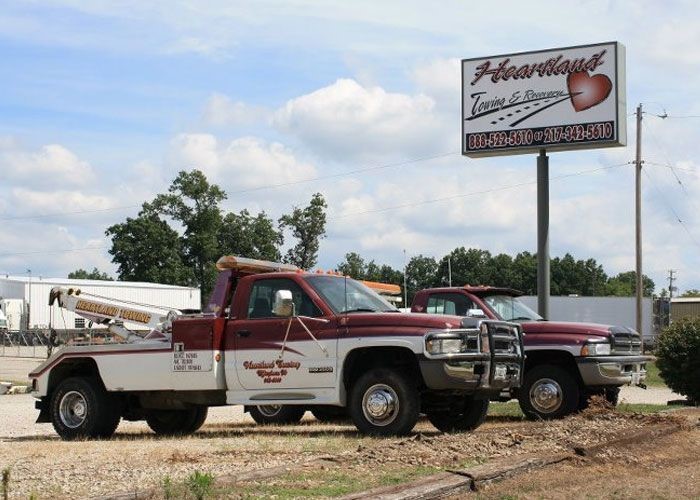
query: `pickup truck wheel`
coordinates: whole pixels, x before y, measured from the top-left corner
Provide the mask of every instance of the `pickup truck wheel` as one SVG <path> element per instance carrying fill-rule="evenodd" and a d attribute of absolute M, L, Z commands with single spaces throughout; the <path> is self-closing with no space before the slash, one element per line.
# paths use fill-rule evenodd
<path fill-rule="evenodd" d="M 120 420 L 120 415 L 116 410 L 115 400 L 102 386 L 98 380 L 91 378 L 72 377 L 63 380 L 53 392 L 50 402 L 50 417 L 54 428 L 61 438 L 65 440 L 72 440 L 86 438 L 108 437 L 112 435 Z"/>
<path fill-rule="evenodd" d="M 197 406 L 182 410 L 155 410 L 148 413 L 146 417 L 146 421 L 149 427 L 158 435 L 185 435 L 194 433 L 202 426 L 206 419 L 208 412 L 208 407 L 202 406 Z"/>
<path fill-rule="evenodd" d="M 400 371 L 389 369 L 373 369 L 360 377 L 353 386 L 351 393 L 349 409 L 353 422 L 361 433 L 383 436 L 408 434 L 413 428 L 418 420 L 420 404 L 418 391 L 411 379 Z"/>
<path fill-rule="evenodd" d="M 470 431 L 475 429 L 483 423 L 486 417 L 489 406 L 489 399 L 475 399 L 470 396 L 461 401 L 456 401 L 449 410 L 439 410 L 427 411 L 426 415 L 431 424 L 439 430 L 446 433 Z"/>
<path fill-rule="evenodd" d="M 318 406 L 311 409 L 311 412 L 318 421 L 324 423 L 338 423 L 347 420 L 349 416 L 346 408 L 334 406 Z"/>
<path fill-rule="evenodd" d="M 277 405 L 259 405 L 250 408 L 250 414 L 255 422 L 262 425 L 269 424 L 282 425 L 299 423 L 307 409 L 301 406 Z"/>
<path fill-rule="evenodd" d="M 519 401 L 521 409 L 527 418 L 532 420 L 539 419 L 554 419 L 563 417 L 576 411 L 579 404 L 579 386 L 571 374 L 561 367 L 553 365 L 541 365 L 535 367 L 526 373 L 519 394 Z"/>

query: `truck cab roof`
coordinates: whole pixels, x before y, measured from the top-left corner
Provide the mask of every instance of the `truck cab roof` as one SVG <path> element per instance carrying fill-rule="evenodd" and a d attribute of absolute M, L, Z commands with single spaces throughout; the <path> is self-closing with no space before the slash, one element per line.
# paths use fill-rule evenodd
<path fill-rule="evenodd" d="M 429 289 L 431 293 L 445 293 L 454 292 L 457 290 L 461 290 L 481 296 L 484 295 L 507 295 L 516 297 L 524 295 L 524 293 L 518 290 L 512 288 L 481 285 L 467 285 L 469 284 L 459 287 L 449 287 L 431 288 Z"/>

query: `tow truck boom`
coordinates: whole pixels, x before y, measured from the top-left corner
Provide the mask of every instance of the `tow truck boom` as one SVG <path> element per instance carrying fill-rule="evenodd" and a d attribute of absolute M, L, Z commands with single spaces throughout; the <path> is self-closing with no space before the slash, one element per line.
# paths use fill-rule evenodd
<path fill-rule="evenodd" d="M 75 313 L 94 323 L 106 325 L 109 331 L 129 343 L 149 341 L 169 341 L 173 320 L 182 315 L 182 312 L 176 309 L 136 304 L 91 294 L 73 288 L 55 287 L 50 291 L 49 306 L 53 305 L 57 301 L 59 306 Z M 151 331 L 144 337 L 124 327 L 123 323 L 138 324 Z"/>

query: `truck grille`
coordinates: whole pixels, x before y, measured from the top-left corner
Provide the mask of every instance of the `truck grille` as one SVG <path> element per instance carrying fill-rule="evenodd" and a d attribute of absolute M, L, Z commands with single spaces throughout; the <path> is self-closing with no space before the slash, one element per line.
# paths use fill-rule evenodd
<path fill-rule="evenodd" d="M 639 334 L 633 330 L 629 329 L 612 328 L 610 329 L 612 336 L 612 354 L 619 355 L 641 354 L 641 338 Z"/>
<path fill-rule="evenodd" d="M 518 333 L 508 326 L 494 325 L 495 327 L 492 332 L 493 348 L 495 354 L 520 354 L 520 339 Z"/>

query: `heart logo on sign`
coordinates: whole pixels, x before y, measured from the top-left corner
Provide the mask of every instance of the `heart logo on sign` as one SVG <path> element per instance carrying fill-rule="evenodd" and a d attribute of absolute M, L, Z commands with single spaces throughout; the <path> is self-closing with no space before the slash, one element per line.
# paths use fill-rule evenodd
<path fill-rule="evenodd" d="M 572 104 L 576 112 L 580 112 L 595 106 L 604 101 L 609 95 L 612 89 L 612 82 L 607 76 L 601 74 L 590 76 L 587 71 L 570 73 L 567 78 L 567 84 Z"/>

